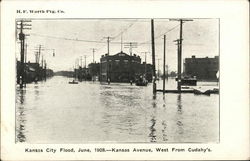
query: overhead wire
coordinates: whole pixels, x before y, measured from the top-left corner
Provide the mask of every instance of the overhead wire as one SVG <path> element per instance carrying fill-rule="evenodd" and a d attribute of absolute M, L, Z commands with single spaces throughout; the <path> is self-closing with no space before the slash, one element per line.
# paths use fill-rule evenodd
<path fill-rule="evenodd" d="M 181 25 L 179 24 L 177 25 L 163 33 L 164 34 L 161 34 L 154 38 L 156 39 L 160 38 L 162 36 L 172 31 L 178 27 L 179 26 Z M 146 41 L 145 41 L 138 44 L 139 45 L 146 44 L 150 43 L 150 40 Z"/>

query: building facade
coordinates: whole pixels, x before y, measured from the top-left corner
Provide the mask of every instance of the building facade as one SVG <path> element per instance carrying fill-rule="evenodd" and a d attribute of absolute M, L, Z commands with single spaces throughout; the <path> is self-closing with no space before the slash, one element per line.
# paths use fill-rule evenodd
<path fill-rule="evenodd" d="M 91 63 L 88 65 L 89 71 L 90 74 L 93 81 L 98 80 L 100 76 L 100 63 L 98 63 L 94 62 L 96 63 Z"/>
<path fill-rule="evenodd" d="M 199 80 L 218 80 L 218 78 L 216 76 L 216 74 L 219 70 L 219 58 L 220 57 L 216 56 L 213 58 L 207 58 L 209 57 L 201 58 L 197 58 L 194 56 L 190 57 L 192 58 L 186 58 L 184 62 L 184 75 L 187 76 L 192 76 L 190 77 L 197 76 L 195 77 Z"/>
<path fill-rule="evenodd" d="M 29 63 L 24 63 L 24 81 L 25 83 L 29 83 L 37 81 L 40 81 L 45 79 L 54 75 L 53 70 L 45 68 L 46 67 L 41 67 L 38 63 L 34 63 L 28 62 Z M 21 71 L 21 63 L 22 62 L 18 61 L 16 63 L 16 79 L 18 84 L 20 83 Z"/>
<path fill-rule="evenodd" d="M 131 56 L 123 52 L 120 52 L 114 55 L 102 55 L 101 59 L 100 60 L 100 81 L 108 81 L 108 79 L 112 82 L 127 82 L 134 81 L 142 75 L 145 74 L 144 69 L 145 64 L 141 64 L 141 60 L 140 56 L 134 54 Z M 148 69 L 149 72 L 152 69 Z M 149 68 L 151 67 L 146 66 Z"/>

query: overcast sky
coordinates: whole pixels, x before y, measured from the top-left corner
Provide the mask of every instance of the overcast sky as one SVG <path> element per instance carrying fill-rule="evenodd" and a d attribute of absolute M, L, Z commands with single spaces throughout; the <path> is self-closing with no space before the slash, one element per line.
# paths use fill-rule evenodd
<path fill-rule="evenodd" d="M 95 57 L 95 62 L 100 62 L 100 57 L 107 52 L 107 41 L 104 37 L 115 37 L 111 40 L 110 47 L 110 55 L 113 55 L 121 51 L 121 34 L 124 42 L 138 42 L 137 48 L 133 49 L 133 53 L 141 56 L 141 57 L 144 62 L 145 56 L 140 52 L 151 52 L 151 27 L 150 19 L 77 19 L 41 20 L 36 19 L 31 22 L 32 26 L 32 30 L 24 32 L 31 35 L 27 39 L 28 46 L 27 59 L 29 61 L 34 62 L 35 58 L 35 50 L 40 43 L 46 51 L 41 51 L 48 64 L 48 67 L 55 71 L 64 70 L 72 70 L 77 58 L 87 56 L 87 65 L 93 61 L 93 56 L 91 48 L 96 48 Z M 219 54 L 219 23 L 218 19 L 193 19 L 193 21 L 185 22 L 183 26 L 183 59 L 194 55 L 197 57 L 213 57 Z M 155 19 L 154 21 L 155 27 L 156 59 L 160 59 L 160 70 L 162 70 L 163 58 L 163 36 L 166 32 L 166 45 L 167 53 L 166 60 L 170 70 L 176 71 L 177 67 L 177 47 L 173 41 L 179 38 L 180 27 L 178 21 L 169 21 L 169 19 Z M 20 55 L 20 45 L 17 41 L 16 46 L 16 53 L 18 60 Z M 151 53 L 147 54 L 147 62 L 152 63 Z M 129 48 L 123 48 L 123 51 L 129 54 Z M 55 57 L 52 56 L 53 51 L 48 49 L 55 49 Z M 156 69 L 158 66 L 158 62 L 156 62 Z"/>

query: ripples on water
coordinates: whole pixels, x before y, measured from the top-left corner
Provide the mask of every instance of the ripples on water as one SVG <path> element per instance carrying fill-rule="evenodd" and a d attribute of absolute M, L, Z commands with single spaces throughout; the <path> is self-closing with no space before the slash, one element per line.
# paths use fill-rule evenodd
<path fill-rule="evenodd" d="M 104 142 L 139 142 L 143 143 L 154 142 L 178 143 L 191 142 L 218 142 L 219 138 L 219 95 L 206 96 L 190 94 L 166 94 L 158 93 L 154 97 L 152 93 L 152 84 L 146 87 L 139 87 L 134 85 L 126 84 L 112 83 L 109 85 L 96 82 L 79 82 L 79 84 L 68 84 L 69 78 L 56 76 L 44 82 L 40 82 L 37 84 L 28 84 L 26 88 L 21 91 L 17 86 L 16 97 L 16 142 L 41 143 L 73 143 Z M 174 80 L 168 80 L 166 88 L 174 88 L 175 84 Z M 204 86 L 211 86 L 212 89 L 215 84 L 206 82 Z M 158 82 L 158 88 L 161 88 L 161 82 Z"/>

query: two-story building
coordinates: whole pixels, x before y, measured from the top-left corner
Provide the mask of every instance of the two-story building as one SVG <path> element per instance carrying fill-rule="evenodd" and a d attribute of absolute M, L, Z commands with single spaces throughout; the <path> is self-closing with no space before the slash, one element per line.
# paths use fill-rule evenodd
<path fill-rule="evenodd" d="M 142 65 L 140 56 L 134 54 L 131 56 L 121 51 L 121 52 L 118 53 L 114 55 L 110 55 L 106 54 L 101 56 L 100 63 L 100 81 L 107 81 L 108 79 L 112 82 L 127 82 L 134 81 L 143 74 L 144 70 L 142 70 L 143 63 Z M 147 70 L 151 71 L 151 68 Z"/>
<path fill-rule="evenodd" d="M 194 56 L 190 57 L 192 58 L 186 58 L 184 64 L 184 75 L 191 76 L 197 76 L 195 77 L 199 80 L 218 80 L 217 76 L 216 78 L 216 73 L 218 72 L 219 68 L 219 58 L 220 57 L 216 56 L 213 58 L 207 58 L 209 57 L 201 58 L 197 58 Z"/>

